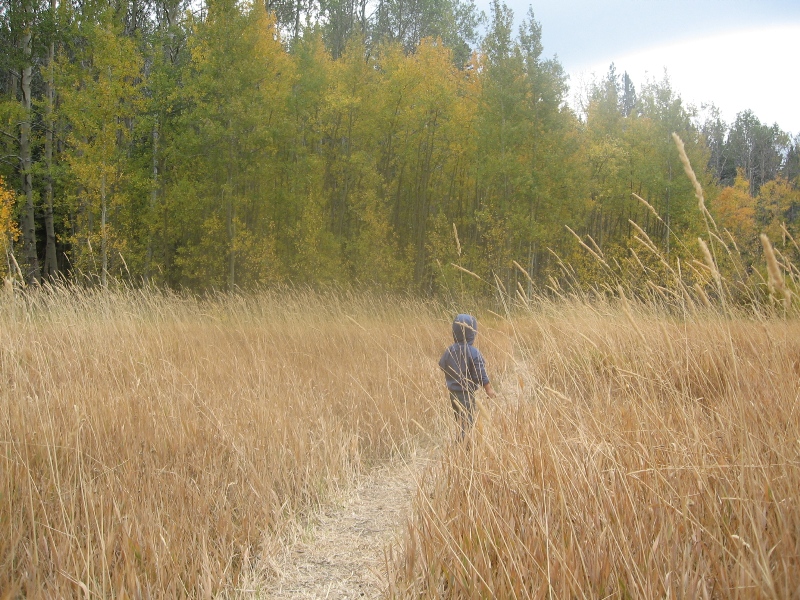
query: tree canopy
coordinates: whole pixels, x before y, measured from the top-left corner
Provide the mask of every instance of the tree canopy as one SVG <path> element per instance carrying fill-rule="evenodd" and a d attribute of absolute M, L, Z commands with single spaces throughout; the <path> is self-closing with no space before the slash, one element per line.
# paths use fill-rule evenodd
<path fill-rule="evenodd" d="M 1 61 L 0 136 L 0 220 L 5 274 L 33 283 L 56 277 L 106 284 L 109 277 L 196 290 L 244 288 L 288 281 L 313 284 L 335 282 L 431 292 L 468 284 L 451 262 L 504 286 L 548 284 L 568 263 L 578 279 L 597 284 L 613 270 L 616 277 L 635 277 L 636 268 L 660 268 L 636 248 L 639 227 L 668 257 L 689 257 L 704 226 L 691 183 L 684 174 L 670 134 L 679 133 L 703 186 L 713 216 L 737 241 L 748 265 L 759 252 L 758 234 L 764 231 L 789 254 L 800 225 L 798 140 L 746 110 L 728 125 L 714 109 L 702 124 L 666 78 L 636 86 L 627 73 L 610 72 L 592 86 L 584 110 L 577 114 L 567 103 L 568 81 L 559 62 L 543 53 L 541 25 L 530 10 L 517 32 L 511 10 L 496 0 L 487 19 L 467 0 L 380 0 L 377 4 L 344 0 L 273 0 L 263 3 L 211 0 L 199 5 L 176 0 L 66 2 L 33 0 L 2 0 L 0 19 Z M 585 247 L 606 258 L 602 264 Z"/>

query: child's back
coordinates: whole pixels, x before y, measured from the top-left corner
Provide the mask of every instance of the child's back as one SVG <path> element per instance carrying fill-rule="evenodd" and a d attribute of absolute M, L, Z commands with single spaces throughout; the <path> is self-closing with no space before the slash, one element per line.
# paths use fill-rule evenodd
<path fill-rule="evenodd" d="M 474 400 L 473 396 L 478 387 L 484 387 L 489 397 L 494 397 L 495 393 L 488 378 L 483 357 L 479 350 L 472 345 L 477 335 L 477 321 L 473 316 L 465 314 L 458 314 L 453 323 L 453 336 L 455 343 L 448 347 L 440 359 L 439 365 L 445 374 L 447 388 L 450 392 L 451 404 L 461 427 L 462 438 L 467 428 L 473 423 Z"/>
<path fill-rule="evenodd" d="M 455 319 L 452 326 L 455 343 L 448 347 L 439 361 L 439 365 L 445 373 L 447 387 L 449 391 L 474 393 L 478 387 L 489 383 L 484 360 L 479 350 L 472 345 L 477 334 L 477 322 L 473 316 L 465 314 L 459 314 Z"/>

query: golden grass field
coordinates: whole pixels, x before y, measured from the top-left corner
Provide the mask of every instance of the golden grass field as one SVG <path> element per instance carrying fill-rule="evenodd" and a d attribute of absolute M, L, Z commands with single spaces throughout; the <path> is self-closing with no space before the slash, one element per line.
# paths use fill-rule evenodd
<path fill-rule="evenodd" d="M 479 344 L 500 397 L 485 405 L 467 444 L 453 439 L 449 405 L 436 361 L 451 339 L 450 323 L 457 307 L 427 301 L 360 294 L 283 291 L 195 298 L 155 291 L 51 289 L 25 294 L 6 292 L 0 313 L 0 598 L 235 597 L 241 582 L 264 570 L 290 527 L 379 462 L 419 447 L 437 456 L 415 499 L 404 547 L 397 552 L 386 586 L 395 597 L 508 598 L 796 598 L 800 592 L 800 322 L 773 312 L 716 311 L 607 300 L 539 300 L 498 315 L 478 307 Z"/>
<path fill-rule="evenodd" d="M 286 527 L 380 459 L 406 451 L 434 422 L 438 376 L 431 361 L 448 335 L 441 311 L 424 302 L 293 292 L 200 299 L 144 291 L 103 292 L 59 289 L 3 299 L 0 323 L 0 597 L 81 597 L 102 598 L 207 596 L 230 590 L 279 546 Z"/>
<path fill-rule="evenodd" d="M 800 322 L 762 315 L 692 311 L 676 315 L 662 308 L 601 302 L 546 302 L 499 324 L 483 343 L 495 344 L 484 351 L 500 372 L 501 399 L 487 403 L 470 444 L 447 446 L 440 467 L 429 471 L 417 497 L 403 557 L 396 566 L 392 591 L 399 597 L 510 598 L 799 598 L 800 590 Z"/>

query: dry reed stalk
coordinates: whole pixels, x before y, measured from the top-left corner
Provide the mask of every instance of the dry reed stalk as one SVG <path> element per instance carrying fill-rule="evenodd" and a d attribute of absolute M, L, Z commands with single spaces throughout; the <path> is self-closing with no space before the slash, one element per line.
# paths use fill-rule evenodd
<path fill-rule="evenodd" d="M 675 279 L 680 282 L 680 277 L 658 249 L 649 236 L 637 223 L 629 219 L 629 222 L 636 230 L 638 234 L 633 238 L 647 248 L 667 270 L 667 271 L 677 278 Z"/>
<path fill-rule="evenodd" d="M 462 253 L 457 228 L 455 223 L 453 223 L 453 229 L 455 241 L 456 242 L 457 254 L 460 258 Z"/>
<path fill-rule="evenodd" d="M 489 426 L 491 426 L 491 415 L 482 399 L 476 397 L 474 400 L 476 409 L 475 420 L 475 426 L 477 431 L 482 435 L 486 433 Z"/>
<path fill-rule="evenodd" d="M 512 259 L 512 264 L 523 274 L 532 285 L 534 285 L 534 283 L 530 275 L 517 261 L 513 260 Z"/>
<path fill-rule="evenodd" d="M 521 282 L 517 281 L 516 284 L 517 286 L 517 290 L 516 290 L 523 302 L 527 302 L 528 300 L 527 294 L 522 285 Z"/>
<path fill-rule="evenodd" d="M 650 250 L 655 256 L 660 256 L 660 253 L 656 246 L 652 241 L 648 234 L 636 223 L 632 220 L 629 219 L 629 222 L 643 239 L 637 238 L 637 240 Z"/>
<path fill-rule="evenodd" d="M 598 255 L 603 256 L 603 252 L 599 246 L 592 237 L 591 235 L 587 234 L 587 238 L 591 243 L 593 248 L 594 248 Z"/>
<path fill-rule="evenodd" d="M 486 312 L 491 315 L 495 317 L 500 321 L 505 321 L 509 318 L 506 316 L 504 316 L 490 309 L 486 309 Z"/>
<path fill-rule="evenodd" d="M 609 266 L 603 257 L 597 252 L 586 244 L 577 233 L 574 232 L 570 227 L 565 225 L 565 228 L 574 236 L 581 246 L 585 248 L 594 258 L 604 266 L 610 270 Z"/>
<path fill-rule="evenodd" d="M 493 273 L 493 274 L 496 284 L 498 290 L 501 290 L 504 295 L 507 295 L 507 291 L 505 286 L 502 282 L 499 277 L 496 273 Z"/>
<path fill-rule="evenodd" d="M 698 207 L 702 215 L 707 215 L 708 211 L 706 207 L 702 187 L 697 178 L 686 153 L 683 140 L 673 131 L 672 136 L 679 153 L 679 157 L 685 172 L 692 184 L 698 201 Z"/>
<path fill-rule="evenodd" d="M 27 286 L 25 278 L 13 252 L 12 251 L 9 255 L 12 262 L 13 262 L 18 279 L 19 285 L 24 288 Z"/>
<path fill-rule="evenodd" d="M 705 307 L 710 310 L 713 308 L 711 302 L 702 286 L 698 283 L 694 283 L 694 288 L 700 297 Z"/>
<path fill-rule="evenodd" d="M 709 278 L 706 276 L 710 276 L 713 281 L 713 275 L 710 267 L 704 262 L 696 259 L 692 259 L 691 262 L 684 263 L 697 278 L 705 282 Z"/>
<path fill-rule="evenodd" d="M 770 291 L 774 290 L 782 294 L 785 308 L 788 309 L 791 305 L 791 291 L 787 288 L 772 246 L 767 236 L 762 233 L 760 238 L 764 251 L 767 267 L 769 279 Z"/>
<path fill-rule="evenodd" d="M 630 248 L 630 251 L 638 265 L 644 272 L 651 271 L 653 270 L 648 268 L 641 262 L 641 261 L 638 256 L 638 255 L 633 248 Z"/>
<path fill-rule="evenodd" d="M 671 293 L 671 291 L 656 284 L 649 280 L 647 280 L 646 285 L 656 293 L 666 304 L 669 300 L 666 294 L 667 292 Z"/>
<path fill-rule="evenodd" d="M 453 267 L 481 281 L 486 281 L 481 277 L 475 273 L 461 266 L 454 263 L 450 263 Z"/>
<path fill-rule="evenodd" d="M 717 286 L 719 292 L 721 293 L 721 277 L 719 271 L 708 247 L 702 238 L 698 238 L 698 242 L 706 265 L 710 271 Z"/>
<path fill-rule="evenodd" d="M 676 261 L 676 268 L 673 274 L 675 278 L 675 284 L 678 289 L 680 289 L 682 297 L 681 308 L 685 310 L 687 304 L 691 311 L 694 309 L 694 303 L 685 282 L 683 281 L 683 277 L 680 257 L 678 257 Z"/>
<path fill-rule="evenodd" d="M 741 252 L 735 239 L 731 233 L 728 229 L 725 229 L 725 232 L 732 244 L 736 253 L 736 255 L 741 256 Z"/>
<path fill-rule="evenodd" d="M 785 224 L 786 223 L 781 223 L 781 228 L 783 235 L 789 239 L 795 247 L 798 252 L 800 252 L 800 247 L 792 235 L 788 230 Z"/>
<path fill-rule="evenodd" d="M 660 222 L 664 222 L 662 218 L 658 214 L 654 208 L 643 198 L 632 191 L 632 195 L 638 200 L 646 206 L 649 210 Z"/>

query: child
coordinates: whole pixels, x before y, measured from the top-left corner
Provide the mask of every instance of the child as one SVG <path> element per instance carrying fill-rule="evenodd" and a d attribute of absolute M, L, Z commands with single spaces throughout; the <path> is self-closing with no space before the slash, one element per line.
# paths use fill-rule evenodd
<path fill-rule="evenodd" d="M 477 334 L 477 321 L 472 315 L 458 314 L 452 326 L 455 343 L 446 349 L 439 362 L 440 368 L 445 372 L 446 384 L 450 394 L 451 403 L 459 425 L 462 440 L 474 421 L 474 394 L 478 387 L 482 385 L 490 399 L 496 396 L 486 372 L 484 360 L 479 350 L 472 346 Z"/>

